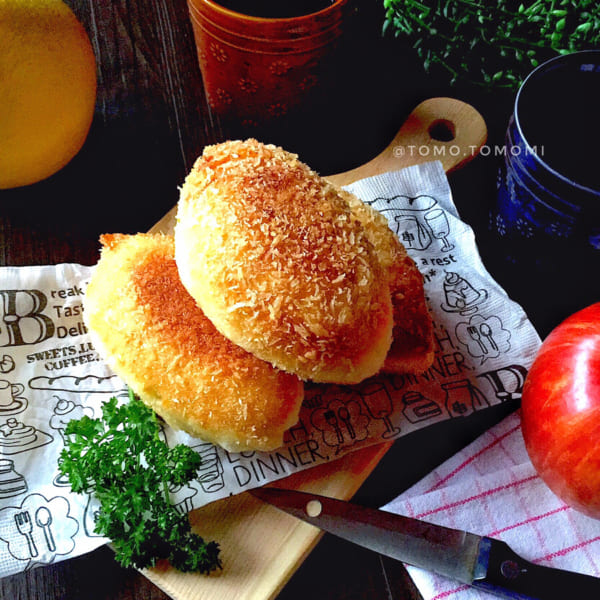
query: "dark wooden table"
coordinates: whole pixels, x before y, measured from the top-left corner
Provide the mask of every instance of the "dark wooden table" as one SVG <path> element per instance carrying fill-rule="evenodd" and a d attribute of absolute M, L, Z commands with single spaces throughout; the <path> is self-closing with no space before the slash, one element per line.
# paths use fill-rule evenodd
<path fill-rule="evenodd" d="M 95 120 L 84 148 L 70 164 L 52 178 L 26 188 L 0 192 L 0 265 L 23 265 L 74 262 L 91 265 L 98 259 L 98 235 L 104 232 L 144 232 L 177 202 L 178 187 L 203 147 L 236 134 L 227 130 L 210 112 L 206 104 L 185 0 L 100 0 L 96 1 L 68 0 L 89 33 L 97 59 L 99 84 Z M 380 36 L 384 15 L 382 1 L 356 0 L 357 16 L 343 45 L 343 62 L 323 90 L 318 112 L 301 122 L 265 133 L 262 141 L 275 142 L 300 153 L 302 159 L 323 174 L 340 172 L 363 163 L 384 148 L 413 107 L 428 96 L 453 95 L 474 104 L 488 122 L 490 147 L 501 144 L 513 101 L 512 93 L 484 94 L 475 90 L 450 88 L 424 75 L 413 53 L 396 40 Z M 326 535 L 278 596 L 282 600 L 311 597 L 339 599 L 368 598 L 415 599 L 419 596 L 401 565 Z M 490 152 L 449 177 L 460 215 L 474 228 L 484 262 L 513 298 L 523 305 L 542 336 L 572 310 L 583 306 L 588 299 L 573 293 L 564 298 L 544 294 L 543 281 L 526 284 L 517 271 L 503 263 L 501 249 L 487 227 L 489 205 L 494 201 L 497 158 Z M 118 568 L 106 546 L 91 554 L 0 580 L 1 599 L 88 600 L 164 599 L 169 598 L 136 571 Z M 398 440 L 356 496 L 357 501 L 376 507 L 387 502 L 516 407 L 504 405 L 460 422 L 441 424 Z"/>

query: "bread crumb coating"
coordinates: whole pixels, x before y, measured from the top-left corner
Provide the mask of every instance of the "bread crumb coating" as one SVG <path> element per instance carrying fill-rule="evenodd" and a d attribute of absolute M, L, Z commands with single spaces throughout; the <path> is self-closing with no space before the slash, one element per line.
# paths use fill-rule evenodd
<path fill-rule="evenodd" d="M 422 274 L 394 232 L 390 229 L 386 218 L 379 212 L 350 193 L 342 191 L 354 214 L 362 223 L 376 251 L 382 266 L 389 273 L 393 313 L 393 340 L 382 370 L 388 373 L 421 373 L 430 367 L 433 362 L 435 351 L 432 319 L 425 298 Z"/>
<path fill-rule="evenodd" d="M 274 146 L 247 139 L 207 147 L 182 186 L 175 231 L 176 260 L 182 282 L 217 328 L 228 338 L 256 356 L 304 379 L 319 382 L 354 383 L 379 372 L 391 344 L 392 312 L 388 273 L 383 268 L 364 227 L 355 216 L 343 194 L 300 161 L 297 156 Z"/>
<path fill-rule="evenodd" d="M 234 344 L 220 334 L 181 284 L 174 258 L 174 244 L 171 236 L 142 234 L 132 236 L 116 234 L 101 236 L 102 254 L 86 292 L 84 315 L 96 348 L 109 365 L 142 399 L 172 426 L 232 451 L 273 449 L 282 445 L 284 431 L 296 423 L 303 396 L 303 384 L 297 377 L 280 371 Z"/>

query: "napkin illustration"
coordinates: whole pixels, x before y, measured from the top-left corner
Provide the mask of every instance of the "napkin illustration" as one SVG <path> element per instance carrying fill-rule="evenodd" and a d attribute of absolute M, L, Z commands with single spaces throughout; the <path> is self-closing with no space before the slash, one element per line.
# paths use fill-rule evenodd
<path fill-rule="evenodd" d="M 231 453 L 166 426 L 161 433 L 168 444 L 186 443 L 204 458 L 197 479 L 178 489 L 170 490 L 173 503 L 184 512 L 332 460 L 372 444 L 389 441 L 443 420 L 464 419 L 488 407 L 519 398 L 527 370 L 541 342 L 525 313 L 492 278 L 481 262 L 471 228 L 459 218 L 444 169 L 437 161 L 362 180 L 350 186 L 350 190 L 384 214 L 423 274 L 426 298 L 434 323 L 436 354 L 433 366 L 423 374 L 378 375 L 356 386 L 308 385 L 299 421 L 286 433 L 284 446 L 273 452 Z M 99 417 L 102 403 L 113 396 L 127 400 L 126 386 L 103 362 L 94 348 L 82 317 L 84 293 L 95 267 L 70 264 L 48 266 L 0 268 L 0 321 L 11 325 L 0 329 L 0 426 L 7 443 L 18 437 L 5 461 L 0 453 L 0 576 L 80 555 L 108 542 L 93 532 L 97 509 L 93 496 L 72 494 L 66 482 L 57 472 L 57 459 L 64 445 L 64 430 L 69 419 L 86 415 Z"/>

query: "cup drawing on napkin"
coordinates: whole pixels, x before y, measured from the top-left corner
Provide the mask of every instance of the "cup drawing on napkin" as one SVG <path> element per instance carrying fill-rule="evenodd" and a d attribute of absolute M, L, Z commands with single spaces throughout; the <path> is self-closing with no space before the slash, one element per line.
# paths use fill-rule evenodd
<path fill-rule="evenodd" d="M 13 384 L 8 380 L 2 379 L 0 382 L 0 416 L 7 416 L 17 414 L 24 411 L 27 407 L 27 399 L 22 396 L 25 389 L 23 385 L 19 383 Z"/>

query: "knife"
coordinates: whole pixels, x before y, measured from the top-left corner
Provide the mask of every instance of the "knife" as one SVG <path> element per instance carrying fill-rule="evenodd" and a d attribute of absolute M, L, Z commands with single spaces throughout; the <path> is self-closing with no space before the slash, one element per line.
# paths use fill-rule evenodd
<path fill-rule="evenodd" d="M 251 490 L 251 494 L 268 503 L 323 530 L 364 547 L 414 566 L 429 570 L 494 595 L 515 600 L 564 600 L 569 597 L 588 598 L 600 598 L 600 578 L 534 564 L 522 558 L 502 541 L 351 503 L 314 494 L 268 487 Z"/>

